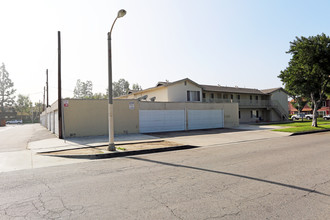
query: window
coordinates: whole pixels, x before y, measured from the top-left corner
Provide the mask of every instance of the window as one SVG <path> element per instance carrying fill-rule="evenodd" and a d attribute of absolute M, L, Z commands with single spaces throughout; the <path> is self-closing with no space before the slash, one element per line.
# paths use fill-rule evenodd
<path fill-rule="evenodd" d="M 258 110 L 252 110 L 251 113 L 251 118 L 258 118 Z"/>
<path fill-rule="evenodd" d="M 206 94 L 204 93 L 202 93 L 203 99 L 207 98 L 206 97 Z"/>
<path fill-rule="evenodd" d="M 185 87 L 187 84 L 187 82 L 185 80 L 184 83 Z"/>
<path fill-rule="evenodd" d="M 233 99 L 233 94 L 231 94 L 231 99 Z"/>
<path fill-rule="evenodd" d="M 258 96 L 255 97 L 258 102 Z"/>
<path fill-rule="evenodd" d="M 237 95 L 237 99 L 240 100 L 240 95 Z"/>
<path fill-rule="evenodd" d="M 200 91 L 187 91 L 187 101 L 200 101 Z"/>
<path fill-rule="evenodd" d="M 241 112 L 239 110 L 239 120 L 241 117 Z"/>
<path fill-rule="evenodd" d="M 252 103 L 252 95 L 250 95 L 250 103 Z"/>
<path fill-rule="evenodd" d="M 211 93 L 211 98 L 214 99 L 214 93 Z"/>

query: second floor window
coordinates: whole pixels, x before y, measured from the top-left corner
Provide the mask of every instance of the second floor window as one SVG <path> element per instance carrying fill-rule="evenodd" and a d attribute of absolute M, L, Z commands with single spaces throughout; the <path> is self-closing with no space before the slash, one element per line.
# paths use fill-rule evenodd
<path fill-rule="evenodd" d="M 196 101 L 200 101 L 200 91 L 187 91 L 187 99 L 188 103 L 190 100 L 191 102 Z"/>

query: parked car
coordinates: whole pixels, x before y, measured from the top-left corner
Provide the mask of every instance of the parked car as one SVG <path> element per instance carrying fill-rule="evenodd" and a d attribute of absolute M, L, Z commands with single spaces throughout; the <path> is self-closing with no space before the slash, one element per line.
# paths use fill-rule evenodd
<path fill-rule="evenodd" d="M 22 120 L 9 120 L 11 121 L 6 121 L 6 124 L 22 124 Z"/>
<path fill-rule="evenodd" d="M 304 118 L 304 114 L 295 114 L 291 116 L 292 121 L 293 120 L 296 120 Z"/>
<path fill-rule="evenodd" d="M 330 120 L 330 115 L 324 115 L 323 118 L 325 120 Z"/>
<path fill-rule="evenodd" d="M 305 115 L 305 117 L 308 121 L 309 120 L 313 119 L 313 115 L 312 114 L 309 114 Z"/>
<path fill-rule="evenodd" d="M 306 118 L 304 119 L 310 120 L 314 117 L 313 116 L 312 114 L 305 114 L 307 115 L 300 113 L 302 114 L 296 114 L 291 116 L 292 121 L 293 120 L 296 120 Z"/>

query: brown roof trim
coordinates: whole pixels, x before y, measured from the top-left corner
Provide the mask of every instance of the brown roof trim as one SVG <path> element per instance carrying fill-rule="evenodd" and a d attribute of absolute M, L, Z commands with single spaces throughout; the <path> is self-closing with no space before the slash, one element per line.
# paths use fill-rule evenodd
<path fill-rule="evenodd" d="M 261 90 L 263 93 L 268 94 L 272 93 L 276 91 L 281 90 L 287 94 L 289 93 L 281 87 L 276 87 L 278 88 L 274 88 Z"/>
<path fill-rule="evenodd" d="M 158 82 L 156 86 L 154 87 L 148 88 L 146 89 L 133 92 L 130 93 L 125 95 L 119 96 L 123 98 L 129 95 L 137 94 L 142 93 L 148 91 L 154 90 L 160 88 L 170 86 L 174 84 L 179 83 L 184 81 L 188 81 L 193 84 L 196 85 L 196 86 L 201 88 L 201 86 L 195 82 L 189 79 L 189 78 L 186 78 L 172 82 Z"/>
<path fill-rule="evenodd" d="M 264 93 L 257 89 L 246 88 L 234 87 L 215 86 L 206 85 L 201 85 L 201 86 L 204 91 L 215 92 L 233 93 L 237 93 L 252 94 L 257 94 L 264 95 Z"/>

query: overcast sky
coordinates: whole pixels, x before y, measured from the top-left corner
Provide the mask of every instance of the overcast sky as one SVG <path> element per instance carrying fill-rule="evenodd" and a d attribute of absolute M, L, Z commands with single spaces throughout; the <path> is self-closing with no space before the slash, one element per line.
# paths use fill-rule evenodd
<path fill-rule="evenodd" d="M 289 48 L 289 42 L 294 40 L 296 36 L 309 36 L 323 33 L 330 35 L 330 1 L 279 0 L 275 1 L 253 0 L 111 0 L 0 0 L 0 31 L 0 63 L 4 62 L 17 90 L 16 94 L 29 95 L 33 102 L 42 101 L 47 69 L 49 70 L 50 92 L 50 102 L 57 100 L 57 31 L 61 31 L 62 41 L 62 73 L 63 97 L 72 97 L 77 79 L 93 81 L 93 92 L 104 92 L 107 87 L 107 34 L 118 11 L 123 8 L 128 12 L 125 17 L 118 19 L 112 34 L 113 56 L 113 81 L 123 78 L 131 83 L 139 83 L 143 89 L 155 86 L 157 82 L 166 80 L 173 81 L 187 77 L 200 84 L 220 85 L 262 89 L 278 87 L 283 85 L 277 77 L 287 65 L 290 57 L 286 52 Z"/>

